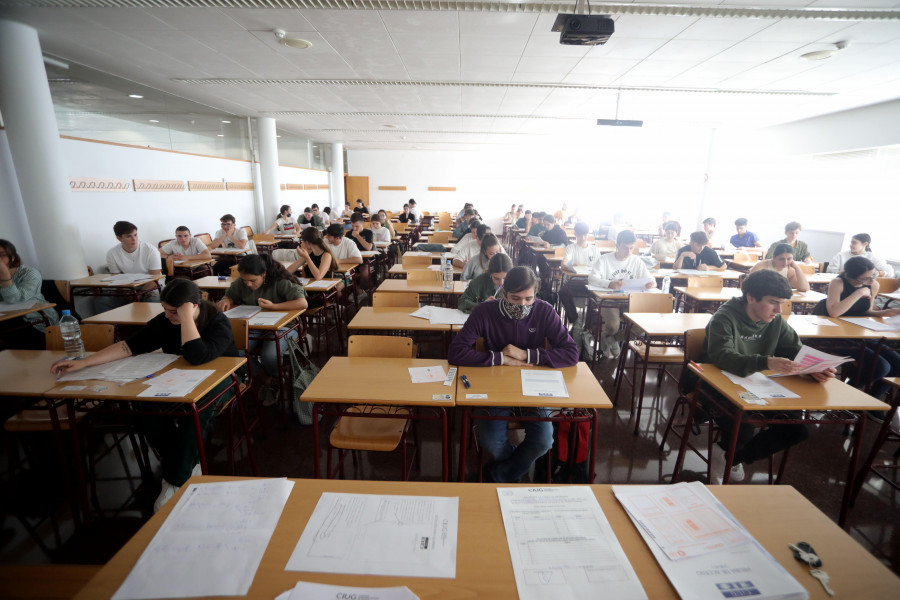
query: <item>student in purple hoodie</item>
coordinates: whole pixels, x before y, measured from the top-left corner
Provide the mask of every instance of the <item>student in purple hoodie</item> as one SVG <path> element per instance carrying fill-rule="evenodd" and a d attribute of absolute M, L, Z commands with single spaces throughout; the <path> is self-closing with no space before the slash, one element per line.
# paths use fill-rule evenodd
<path fill-rule="evenodd" d="M 556 368 L 575 366 L 579 358 L 576 345 L 564 326 L 558 314 L 549 303 L 535 298 L 540 281 L 530 268 L 521 266 L 510 269 L 504 281 L 501 299 L 484 301 L 474 307 L 465 325 L 450 345 L 448 359 L 451 365 L 466 366 L 487 366 L 502 365 L 519 366 L 538 365 Z M 520 445 L 514 446 L 508 442 L 506 421 L 480 421 L 478 428 L 478 442 L 494 459 L 484 467 L 485 479 L 495 482 L 515 482 L 527 474 L 533 462 L 552 447 L 552 424 L 548 422 L 523 422 L 526 437 Z M 490 416 L 511 415 L 515 410 L 522 415 L 547 415 L 547 409 L 517 409 L 495 407 L 484 409 Z M 474 343 L 479 337 L 484 339 L 484 352 L 474 351 Z"/>

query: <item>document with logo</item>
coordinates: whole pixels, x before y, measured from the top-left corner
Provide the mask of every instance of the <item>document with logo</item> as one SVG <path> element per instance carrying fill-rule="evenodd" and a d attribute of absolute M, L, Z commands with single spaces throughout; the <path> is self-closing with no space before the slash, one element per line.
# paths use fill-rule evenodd
<path fill-rule="evenodd" d="M 620 600 L 644 600 L 647 596 L 600 506 L 592 490 L 586 486 L 567 486 L 563 487 L 502 487 L 497 489 L 519 600 L 556 600 L 562 598 L 614 598 Z"/>
<path fill-rule="evenodd" d="M 569 396 L 564 378 L 562 372 L 557 370 L 522 369 L 521 373 L 522 391 L 523 396 L 530 396 L 560 398 L 568 398 Z"/>
<path fill-rule="evenodd" d="M 836 368 L 840 365 L 855 360 L 850 357 L 840 357 L 825 353 L 810 347 L 803 345 L 793 361 L 801 365 L 803 369 L 795 374 L 799 375 L 804 374 L 818 373 L 830 368 Z M 771 378 L 788 376 L 779 373 L 775 373 L 770 376 Z"/>
<path fill-rule="evenodd" d="M 799 398 L 800 396 L 793 392 L 759 372 L 754 373 L 746 377 L 741 377 L 726 371 L 721 372 L 732 382 L 743 387 L 747 391 L 762 399 Z"/>
<path fill-rule="evenodd" d="M 277 596 L 274 600 L 420 600 L 408 587 L 368 588 L 324 584 L 300 581 L 292 589 Z"/>
<path fill-rule="evenodd" d="M 239 305 L 225 312 L 225 316 L 232 319 L 249 319 L 258 313 L 262 310 L 259 306 L 243 305 Z"/>
<path fill-rule="evenodd" d="M 459 503 L 459 497 L 442 497 L 323 493 L 300 538 L 286 566 L 286 570 L 333 573 L 450 578 L 455 578 Z"/>

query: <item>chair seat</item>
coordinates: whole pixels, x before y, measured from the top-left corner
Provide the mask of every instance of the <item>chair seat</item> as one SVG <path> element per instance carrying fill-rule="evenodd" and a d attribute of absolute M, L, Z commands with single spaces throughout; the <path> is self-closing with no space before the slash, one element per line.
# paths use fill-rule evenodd
<path fill-rule="evenodd" d="M 357 416 L 345 417 L 338 418 L 328 440 L 333 447 L 348 450 L 359 450 L 389 452 L 395 450 L 402 440 L 409 423 L 409 419 L 399 418 L 385 418 Z M 357 412 L 365 415 L 365 409 L 358 407 L 351 407 L 347 412 Z M 395 414 L 410 414 L 407 409 L 397 408 Z"/>
<path fill-rule="evenodd" d="M 682 363 L 684 359 L 684 354 L 682 348 L 674 346 L 650 346 L 649 362 L 666 363 Z M 629 343 L 629 349 L 643 360 L 646 352 L 646 345 L 631 340 Z"/>
<path fill-rule="evenodd" d="M 20 411 L 8 419 L 4 424 L 5 430 L 11 432 L 48 432 L 53 430 L 52 421 L 50 415 L 49 410 L 41 410 L 29 409 Z M 58 412 L 60 429 L 65 430 L 69 430 L 69 411 L 68 407 L 62 407 Z M 88 413 L 76 411 L 75 416 L 76 420 L 81 421 Z"/>

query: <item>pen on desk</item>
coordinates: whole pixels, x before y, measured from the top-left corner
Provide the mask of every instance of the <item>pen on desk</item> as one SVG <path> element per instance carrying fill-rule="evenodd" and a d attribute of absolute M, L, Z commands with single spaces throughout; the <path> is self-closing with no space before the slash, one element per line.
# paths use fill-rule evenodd
<path fill-rule="evenodd" d="M 131 380 L 131 381 L 124 382 L 119 384 L 119 388 L 120 387 L 127 385 L 136 381 L 139 381 L 145 379 L 153 378 L 156 374 L 149 374 L 147 376 Z"/>
<path fill-rule="evenodd" d="M 690 361 L 690 366 L 691 364 L 694 368 L 700 372 L 704 372 L 704 369 L 697 363 L 693 361 Z"/>
<path fill-rule="evenodd" d="M 461 375 L 460 379 L 464 385 L 465 388 L 468 389 L 470 388 L 470 383 L 466 375 Z"/>

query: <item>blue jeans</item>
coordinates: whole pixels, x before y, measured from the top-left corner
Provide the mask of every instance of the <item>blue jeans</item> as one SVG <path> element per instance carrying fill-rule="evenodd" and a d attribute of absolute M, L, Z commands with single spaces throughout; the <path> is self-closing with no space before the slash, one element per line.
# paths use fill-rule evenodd
<path fill-rule="evenodd" d="M 549 451 L 553 443 L 553 428 L 551 422 L 529 421 L 522 422 L 525 432 L 525 440 L 517 446 L 512 445 L 507 438 L 508 421 L 498 420 L 478 420 L 477 435 L 480 447 L 492 456 L 492 460 L 485 468 L 495 483 L 509 483 L 516 482 L 526 474 L 536 459 Z M 478 414 L 486 414 L 490 416 L 508 416 L 513 415 L 546 417 L 549 411 L 545 408 L 519 409 L 495 407 L 481 410 Z"/>
<path fill-rule="evenodd" d="M 873 372 L 872 365 L 875 355 L 874 348 L 875 344 L 867 344 L 865 351 L 865 356 L 863 360 L 862 371 L 863 376 L 867 376 L 871 371 L 872 373 L 872 386 L 870 390 L 870 395 L 878 399 L 885 395 L 890 386 L 883 381 L 883 377 L 900 375 L 900 355 L 897 351 L 887 347 L 882 347 L 879 353 L 878 359 Z"/>
<path fill-rule="evenodd" d="M 278 341 L 278 347 L 274 340 L 265 341 L 257 340 L 251 340 L 249 343 L 249 350 L 254 354 L 259 351 L 261 365 L 266 374 L 272 377 L 277 377 L 278 373 L 277 362 L 277 356 L 279 352 L 283 355 L 287 350 L 287 338 L 298 339 L 298 334 L 296 329 Z"/>

